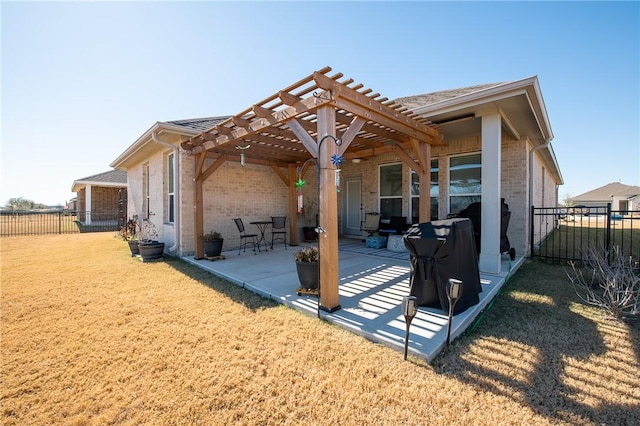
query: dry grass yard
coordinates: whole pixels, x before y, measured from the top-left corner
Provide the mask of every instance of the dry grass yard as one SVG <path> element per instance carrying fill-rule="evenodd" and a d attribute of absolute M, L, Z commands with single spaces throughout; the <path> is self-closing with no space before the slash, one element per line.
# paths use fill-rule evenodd
<path fill-rule="evenodd" d="M 553 424 L 616 425 L 637 424 L 640 417 L 640 325 L 607 320 L 599 311 L 579 304 L 560 267 L 529 263 L 512 278 L 478 327 L 459 339 L 430 365 L 414 359 L 404 363 L 401 353 L 379 346 L 324 322 L 268 301 L 173 258 L 160 263 L 143 263 L 130 257 L 127 245 L 109 233 L 1 238 L 1 424 L 31 425 L 256 424 L 305 424 L 536 425 Z"/>

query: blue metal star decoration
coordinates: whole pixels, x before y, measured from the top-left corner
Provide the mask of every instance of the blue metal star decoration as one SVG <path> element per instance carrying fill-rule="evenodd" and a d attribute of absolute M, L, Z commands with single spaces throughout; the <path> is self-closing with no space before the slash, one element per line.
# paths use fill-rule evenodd
<path fill-rule="evenodd" d="M 333 164 L 333 165 L 338 166 L 342 165 L 344 162 L 344 158 L 342 155 L 334 154 L 333 156 L 332 154 L 331 160 Z"/>

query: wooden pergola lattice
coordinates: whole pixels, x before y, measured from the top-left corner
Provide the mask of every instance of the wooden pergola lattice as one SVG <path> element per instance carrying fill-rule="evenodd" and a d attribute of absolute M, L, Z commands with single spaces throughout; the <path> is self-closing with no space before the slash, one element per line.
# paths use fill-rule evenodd
<path fill-rule="evenodd" d="M 429 221 L 431 145 L 441 144 L 442 140 L 435 126 L 396 103 L 349 79 L 343 79 L 341 72 L 328 77 L 331 67 L 326 67 L 194 137 L 182 142 L 181 147 L 195 155 L 195 258 L 203 258 L 203 248 L 197 243 L 203 232 L 203 182 L 227 160 L 271 167 L 289 189 L 290 240 L 293 246 L 297 244 L 296 194 L 295 183 L 297 176 L 296 169 L 314 157 L 319 165 L 319 225 L 326 231 L 319 240 L 321 277 L 321 308 L 331 312 L 339 308 L 338 291 L 338 243 L 337 196 L 334 175 L 335 166 L 330 159 L 335 155 L 342 155 L 346 160 L 370 157 L 392 151 L 417 173 L 420 179 L 420 221 Z M 208 167 L 204 167 L 206 158 L 215 160 Z M 414 156 L 407 154 L 412 149 Z"/>

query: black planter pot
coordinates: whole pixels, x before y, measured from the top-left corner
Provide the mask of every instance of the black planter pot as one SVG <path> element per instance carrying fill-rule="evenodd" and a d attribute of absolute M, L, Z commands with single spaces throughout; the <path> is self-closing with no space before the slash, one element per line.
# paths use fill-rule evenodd
<path fill-rule="evenodd" d="M 129 240 L 128 243 L 130 250 L 132 258 L 133 257 L 139 254 L 139 250 L 138 243 L 140 243 L 136 240 Z"/>
<path fill-rule="evenodd" d="M 216 257 L 221 255 L 223 244 L 224 239 L 216 239 L 218 240 L 204 241 L 204 249 L 206 257 Z"/>
<path fill-rule="evenodd" d="M 316 241 L 318 236 L 317 232 L 315 231 L 315 227 L 305 226 L 307 227 L 303 227 L 303 232 L 304 240 L 305 242 L 309 242 Z"/>
<path fill-rule="evenodd" d="M 139 252 L 141 257 L 143 261 L 157 260 L 162 258 L 165 245 L 164 243 L 155 241 L 150 242 L 140 242 L 138 245 Z"/>
<path fill-rule="evenodd" d="M 309 290 L 314 290 L 318 288 L 319 284 L 319 262 L 302 262 L 296 261 L 296 264 L 298 276 L 302 288 Z"/>

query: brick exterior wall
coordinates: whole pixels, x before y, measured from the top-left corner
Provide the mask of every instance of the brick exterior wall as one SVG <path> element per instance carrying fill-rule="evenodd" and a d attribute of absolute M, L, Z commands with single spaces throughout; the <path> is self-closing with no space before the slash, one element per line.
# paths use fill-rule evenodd
<path fill-rule="evenodd" d="M 118 219 L 118 213 L 119 191 L 121 188 L 91 185 L 91 206 L 86 206 L 87 189 L 83 188 L 77 192 L 77 206 L 79 213 L 79 221 L 86 221 L 86 212 L 90 211 L 92 215 L 92 221 L 109 221 Z"/>
<path fill-rule="evenodd" d="M 232 218 L 241 216 L 247 230 L 253 233 L 257 230 L 250 222 L 256 220 L 269 220 L 272 215 L 288 215 L 288 188 L 270 167 L 247 164 L 244 168 L 238 163 L 226 162 L 203 183 L 204 232 L 215 230 L 223 234 L 225 251 L 239 246 L 240 238 Z M 144 217 L 145 194 L 143 186 L 144 165 L 149 164 L 150 195 L 149 208 L 152 214 L 150 219 L 158 231 L 157 239 L 171 246 L 179 232 L 180 255 L 185 256 L 194 254 L 194 169 L 196 158 L 179 149 L 179 190 L 176 195 L 180 201 L 179 219 L 180 229 L 166 222 L 167 200 L 167 156 L 172 150 L 159 149 L 157 153 L 128 170 L 129 194 L 128 198 L 130 217 L 137 213 L 140 218 Z M 501 193 L 512 213 L 508 233 L 511 244 L 519 254 L 528 252 L 530 207 L 528 197 L 530 143 L 526 140 L 515 140 L 503 131 L 502 140 L 502 163 Z M 378 186 L 379 165 L 401 163 L 401 159 L 391 152 L 367 159 L 358 164 L 346 162 L 341 166 L 342 183 L 351 177 L 362 182 L 362 217 L 366 212 L 379 211 Z M 463 139 L 448 141 L 446 146 L 432 148 L 432 158 L 438 158 L 439 180 L 438 214 L 440 219 L 446 219 L 448 212 L 449 159 L 451 155 L 481 152 L 480 135 Z M 298 218 L 298 240 L 302 241 L 301 226 L 314 224 L 317 211 L 317 171 L 313 164 L 304 177 L 308 184 L 302 189 L 307 214 Z M 536 171 L 534 199 L 542 201 L 542 185 L 544 180 L 544 203 L 549 206 L 556 205 L 557 193 L 556 185 L 542 161 L 536 153 L 534 164 Z M 403 196 L 403 215 L 409 217 L 411 168 L 403 164 L 402 180 Z M 339 231 L 343 230 L 344 190 L 338 194 Z M 208 159 L 205 168 L 214 161 Z M 540 175 L 544 167 L 545 179 Z M 77 196 L 80 203 L 82 194 Z"/>

